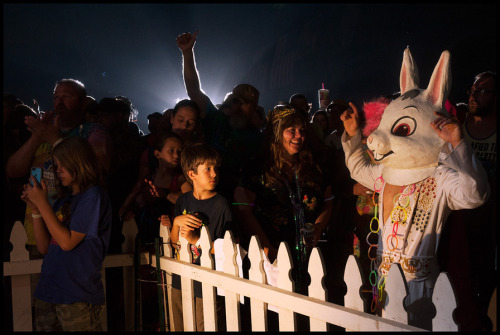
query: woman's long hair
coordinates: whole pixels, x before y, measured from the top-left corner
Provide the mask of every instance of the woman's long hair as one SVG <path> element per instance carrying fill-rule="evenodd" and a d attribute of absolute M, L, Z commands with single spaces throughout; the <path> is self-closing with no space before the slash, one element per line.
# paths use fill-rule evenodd
<path fill-rule="evenodd" d="M 79 136 L 73 136 L 62 140 L 53 150 L 53 157 L 58 159 L 60 163 L 74 179 L 74 183 L 78 185 L 81 193 L 93 186 L 99 185 L 103 186 L 103 177 L 101 165 L 92 147 L 87 140 Z M 55 165 L 55 159 L 53 159 L 54 163 L 53 165 L 56 182 L 56 187 L 59 198 L 69 194 L 72 190 L 62 186 L 57 175 L 57 168 Z"/>
<path fill-rule="evenodd" d="M 283 180 L 282 174 L 286 171 L 285 165 L 290 164 L 295 170 L 299 179 L 303 185 L 310 185 L 316 187 L 320 187 L 321 183 L 321 170 L 314 161 L 307 137 L 304 142 L 302 148 L 297 154 L 290 156 L 283 146 L 283 134 L 285 129 L 292 126 L 303 126 L 307 135 L 308 127 L 308 123 L 307 116 L 291 107 L 286 105 L 278 105 L 273 110 L 268 113 L 266 130 L 264 131 L 265 143 L 264 149 L 265 153 L 265 170 L 267 182 L 271 183 Z M 286 179 L 290 179 L 294 176 L 286 176 Z"/>

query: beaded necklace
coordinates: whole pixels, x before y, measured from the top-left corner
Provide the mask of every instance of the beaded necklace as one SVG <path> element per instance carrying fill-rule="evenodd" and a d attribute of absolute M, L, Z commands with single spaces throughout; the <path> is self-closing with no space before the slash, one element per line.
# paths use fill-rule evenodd
<path fill-rule="evenodd" d="M 306 261 L 307 257 L 307 251 L 303 236 L 303 230 L 305 222 L 304 215 L 304 210 L 301 204 L 302 192 L 298 177 L 297 171 L 294 168 L 294 178 L 296 186 L 296 192 L 293 191 L 285 177 L 283 180 L 288 189 L 291 202 L 293 206 L 294 221 L 295 231 L 295 252 L 297 263 L 298 270 L 297 273 L 297 281 L 296 285 L 300 287 L 301 286 L 303 274 L 305 270 Z"/>
<path fill-rule="evenodd" d="M 366 241 L 369 246 L 368 252 L 368 256 L 370 260 L 370 268 L 369 281 L 372 287 L 372 295 L 371 312 L 375 312 L 376 308 L 382 309 L 381 303 L 383 296 L 383 291 L 387 275 L 382 274 L 379 267 L 377 271 L 375 262 L 377 258 L 377 252 L 378 245 L 369 241 L 370 235 L 375 234 L 378 242 L 378 234 L 380 230 L 380 225 L 378 217 L 378 203 L 383 200 L 380 197 L 380 193 L 386 181 L 380 176 L 375 180 L 374 187 L 374 192 L 372 196 L 372 200 L 374 205 L 374 216 L 370 222 L 370 231 L 366 237 Z M 405 226 L 410 213 L 410 195 L 414 193 L 416 189 L 416 184 L 406 186 L 402 186 L 400 193 L 393 198 L 394 207 L 390 214 L 392 225 L 392 234 L 387 237 L 386 244 L 391 252 L 398 249 L 398 239 L 397 234 L 399 225 Z M 405 235 L 402 241 L 404 242 L 410 229 L 406 229 Z M 375 200 L 375 194 L 379 194 L 378 201 Z M 377 183 L 380 179 L 381 186 L 377 188 Z M 376 220 L 376 229 L 372 226 Z M 403 249 L 404 245 L 399 248 Z M 372 257 L 372 252 L 375 255 Z"/>

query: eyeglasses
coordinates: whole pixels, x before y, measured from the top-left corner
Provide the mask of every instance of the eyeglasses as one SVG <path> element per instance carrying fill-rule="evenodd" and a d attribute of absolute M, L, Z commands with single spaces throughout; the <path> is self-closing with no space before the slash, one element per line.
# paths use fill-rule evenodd
<path fill-rule="evenodd" d="M 475 90 L 471 90 L 467 91 L 467 94 L 470 95 L 474 95 L 478 93 L 479 95 L 483 96 L 487 94 L 492 94 L 496 92 L 493 90 L 481 89 L 477 89 Z"/>

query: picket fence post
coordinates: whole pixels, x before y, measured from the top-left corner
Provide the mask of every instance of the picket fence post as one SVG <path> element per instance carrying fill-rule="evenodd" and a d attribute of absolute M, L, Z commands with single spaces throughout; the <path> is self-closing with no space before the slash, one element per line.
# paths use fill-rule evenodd
<path fill-rule="evenodd" d="M 279 271 L 278 279 L 277 283 L 277 287 L 286 290 L 290 292 L 294 292 L 294 283 L 292 279 L 291 271 L 293 267 L 292 258 L 289 248 L 286 242 L 281 242 L 278 251 L 278 256 L 277 256 Z M 281 307 L 279 307 L 279 327 L 280 331 L 296 331 L 296 320 L 294 311 L 292 310 Z"/>
<path fill-rule="evenodd" d="M 325 275 L 325 271 L 323 259 L 321 253 L 317 247 L 313 248 L 309 260 L 308 269 L 311 279 L 311 283 L 309 286 L 309 297 L 316 298 L 321 300 L 326 301 L 326 297 L 327 298 L 323 280 Z M 310 317 L 310 331 L 327 331 L 327 323 Z"/>
<path fill-rule="evenodd" d="M 349 255 L 346 265 L 344 275 L 344 281 L 347 287 L 347 291 L 344 297 L 344 306 L 350 308 L 354 309 L 358 311 L 364 312 L 365 303 L 360 294 L 361 287 L 364 285 L 364 279 L 361 273 L 361 269 L 358 258 L 353 255 Z"/>
<path fill-rule="evenodd" d="M 203 305 L 204 327 L 204 331 L 217 331 L 217 317 L 215 305 L 216 299 L 216 288 L 209 284 L 202 282 Z M 212 247 L 212 241 L 210 235 L 206 226 L 202 226 L 201 233 L 199 241 L 202 252 L 200 258 L 200 266 L 214 270 L 214 261 L 211 253 Z"/>
<path fill-rule="evenodd" d="M 193 280 L 188 277 L 181 275 L 181 280 L 182 302 L 183 317 L 184 331 L 196 331 L 195 314 L 195 300 L 193 288 Z M 179 237 L 180 245 L 180 260 L 185 262 L 192 265 L 192 256 L 189 242 L 185 238 L 181 236 Z"/>
<path fill-rule="evenodd" d="M 229 290 L 225 290 L 226 323 L 227 327 L 227 331 L 240 331 L 241 326 L 240 317 L 240 309 L 239 294 Z M 224 267 L 224 273 L 226 273 L 238 277 L 239 273 L 237 262 L 236 263 L 237 252 L 232 233 L 230 230 L 225 232 L 223 249 L 225 254 Z"/>
<path fill-rule="evenodd" d="M 382 310 L 382 317 L 403 323 L 408 324 L 408 314 L 405 310 L 404 305 L 404 299 L 408 294 L 408 290 L 402 269 L 399 263 L 395 263 L 390 266 L 388 274 L 385 281 L 385 294 L 386 292 L 384 307 Z"/>
<path fill-rule="evenodd" d="M 248 256 L 250 261 L 249 280 L 266 285 L 266 275 L 263 266 L 262 250 L 260 241 L 256 235 L 251 237 L 249 247 Z M 251 321 L 252 331 L 267 331 L 267 303 L 258 300 L 254 298 L 250 298 Z"/>
<path fill-rule="evenodd" d="M 458 331 L 458 325 L 454 322 L 453 313 L 457 306 L 456 296 L 448 274 L 442 271 L 439 275 L 436 281 L 432 298 L 432 301 L 436 309 L 436 315 L 432 321 L 432 331 Z"/>
<path fill-rule="evenodd" d="M 13 331 L 33 331 L 31 287 L 30 278 L 30 274 L 24 274 L 20 275 L 11 275 L 12 299 Z M 25 246 L 28 239 L 23 225 L 20 221 L 16 221 L 11 231 L 10 242 L 13 246 L 13 248 L 10 254 L 10 262 L 21 261 L 29 261 L 29 253 Z"/>

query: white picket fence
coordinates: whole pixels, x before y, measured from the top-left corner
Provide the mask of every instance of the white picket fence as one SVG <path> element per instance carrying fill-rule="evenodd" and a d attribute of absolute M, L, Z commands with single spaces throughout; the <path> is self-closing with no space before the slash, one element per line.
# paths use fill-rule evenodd
<path fill-rule="evenodd" d="M 308 297 L 293 292 L 293 283 L 289 275 L 292 263 L 287 243 L 282 243 L 279 249 L 277 260 L 279 271 L 276 288 L 268 284 L 263 265 L 263 255 L 259 240 L 256 236 L 252 237 L 247 256 L 250 260 L 249 279 L 242 278 L 237 260 L 237 247 L 234 243 L 231 231 L 226 233 L 223 243 L 223 271 L 215 271 L 215 261 L 209 252 L 202 253 L 200 266 L 191 264 L 191 253 L 187 252 L 189 243 L 181 237 L 180 261 L 172 258 L 168 229 L 161 227 L 160 234 L 164 243 L 164 255 L 159 258 L 160 268 L 167 272 L 166 281 L 171 331 L 173 331 L 171 288 L 173 272 L 181 276 L 184 329 L 188 331 L 195 330 L 193 280 L 201 282 L 203 290 L 203 304 L 205 331 L 214 331 L 218 330 L 215 307 L 216 288 L 223 289 L 225 297 L 226 327 L 228 331 L 241 331 L 240 296 L 249 297 L 252 331 L 267 331 L 267 310 L 271 305 L 279 311 L 279 331 L 296 331 L 295 312 L 310 317 L 310 331 L 326 331 L 328 323 L 353 331 L 423 331 L 408 324 L 408 317 L 403 306 L 403 300 L 407 293 L 404 276 L 399 265 L 392 266 L 384 287 L 391 304 L 385 306 L 382 317 L 363 312 L 364 304 L 359 292 L 363 282 L 359 266 L 354 256 L 350 256 L 346 265 L 344 277 L 347 287 L 344 306 L 327 302 L 323 281 L 325 271 L 321 254 L 318 248 L 313 248 L 308 268 L 311 279 Z M 42 260 L 28 260 L 28 253 L 25 248 L 26 234 L 21 222 L 16 222 L 12 230 L 10 241 L 13 245 L 10 262 L 4 262 L 4 276 L 12 276 L 13 331 L 32 331 L 30 274 L 40 273 Z M 125 314 L 126 330 L 132 330 L 134 317 L 133 293 L 134 289 L 133 255 L 135 237 L 137 230 L 133 220 L 124 224 L 125 241 L 122 255 L 107 255 L 103 267 L 124 267 Z M 451 284 L 446 273 L 441 273 L 435 285 L 433 300 L 437 313 L 433 321 L 433 331 L 458 331 L 458 327 L 451 316 L 457 304 Z M 207 229 L 203 226 L 200 241 L 202 250 L 209 250 L 212 244 Z M 141 263 L 156 264 L 156 256 L 145 253 L 141 255 Z M 103 269 L 103 281 L 107 280 Z"/>
<path fill-rule="evenodd" d="M 167 288 L 171 290 L 172 272 L 181 276 L 184 330 L 191 331 L 196 330 L 194 307 L 193 279 L 202 283 L 203 299 L 204 325 L 206 331 L 218 331 L 215 307 L 216 288 L 223 288 L 225 295 L 226 331 L 241 331 L 240 306 L 240 295 L 250 297 L 251 323 L 252 331 L 267 331 L 266 312 L 268 306 L 276 306 L 279 312 L 279 331 L 296 331 L 295 312 L 310 317 L 310 331 L 326 331 L 328 323 L 353 331 L 424 331 L 408 324 L 408 316 L 403 307 L 403 300 L 407 294 L 405 279 L 399 265 L 392 266 L 386 279 L 385 290 L 391 303 L 383 308 L 383 318 L 363 312 L 363 301 L 359 293 L 363 282 L 359 266 L 353 254 L 347 261 L 344 277 L 347 287 L 344 306 L 337 305 L 326 301 L 326 292 L 322 282 L 325 275 L 322 257 L 318 248 L 314 248 L 309 259 L 308 269 L 311 279 L 308 296 L 293 293 L 293 283 L 289 274 L 292 266 L 291 256 L 286 242 L 281 244 L 277 255 L 278 273 L 277 288 L 266 284 L 266 274 L 263 267 L 263 255 L 260 243 L 256 236 L 252 237 L 248 252 L 250 262 L 249 279 L 241 278 L 237 258 L 237 247 L 233 240 L 232 233 L 227 231 L 223 243 L 223 272 L 214 270 L 214 262 L 211 253 L 203 252 L 200 258 L 201 266 L 192 264 L 187 240 L 181 238 L 180 260 L 172 259 L 172 251 L 169 243 L 164 244 L 164 255 L 160 257 L 160 268 L 167 273 Z M 432 331 L 458 331 L 458 326 L 453 320 L 452 314 L 457 304 L 451 284 L 446 273 L 441 273 L 436 282 L 432 301 L 436 308 L 436 315 L 433 320 Z M 210 250 L 212 244 L 207 228 L 203 226 L 199 242 L 202 250 Z M 169 231 L 165 228 L 160 228 L 160 234 L 164 242 L 169 242 Z M 171 294 L 168 294 L 170 325 L 173 325 Z M 156 257 L 152 256 L 152 264 L 156 264 Z M 216 257 L 219 250 L 215 249 Z"/>

